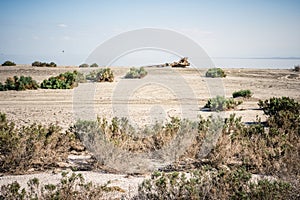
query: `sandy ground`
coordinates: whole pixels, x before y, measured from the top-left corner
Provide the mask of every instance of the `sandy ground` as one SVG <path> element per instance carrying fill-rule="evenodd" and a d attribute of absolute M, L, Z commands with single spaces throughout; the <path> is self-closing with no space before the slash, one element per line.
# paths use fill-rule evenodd
<path fill-rule="evenodd" d="M 30 91 L 8 91 L 0 92 L 0 112 L 6 113 L 8 119 L 12 120 L 18 125 L 37 123 L 48 124 L 52 123 L 57 124 L 66 129 L 77 119 L 93 119 L 97 116 L 109 119 L 115 116 L 128 118 L 134 125 L 141 126 L 151 124 L 156 121 L 166 120 L 170 115 L 195 120 L 199 114 L 205 117 L 213 114 L 202 109 L 208 99 L 218 94 L 231 98 L 232 92 L 242 89 L 250 89 L 253 93 L 253 97 L 244 100 L 237 110 L 224 112 L 221 114 L 225 117 L 232 113 L 242 117 L 242 121 L 249 122 L 255 121 L 257 116 L 265 120 L 263 113 L 258 107 L 257 103 L 259 99 L 267 99 L 274 96 L 288 96 L 300 101 L 300 74 L 289 70 L 235 69 L 226 69 L 227 78 L 220 79 L 204 78 L 206 69 L 196 69 L 190 68 L 182 69 L 160 68 L 146 68 L 148 74 L 145 78 L 138 80 L 130 80 L 122 78 L 130 68 L 126 67 L 112 67 L 116 80 L 112 83 L 81 83 L 78 88 L 70 90 L 45 90 L 41 89 Z M 15 67 L 0 67 L 0 81 L 4 82 L 7 77 L 18 75 L 31 76 L 40 83 L 44 79 L 66 71 L 76 70 L 83 70 L 73 67 L 42 68 L 27 66 L 19 66 Z M 111 175 L 92 172 L 85 172 L 88 181 L 94 181 L 101 184 L 109 179 L 117 179 L 121 183 L 120 187 L 128 191 L 128 187 L 136 188 L 143 178 L 139 177 L 127 178 L 122 175 Z M 16 180 L 26 182 L 32 175 L 0 177 L 0 185 Z M 60 176 L 47 173 L 47 180 L 57 181 Z M 46 174 L 36 174 L 35 176 L 42 178 Z M 84 69 L 82 73 L 87 73 L 90 69 Z"/>
<path fill-rule="evenodd" d="M 91 181 L 95 184 L 102 185 L 109 183 L 107 186 L 109 187 L 116 186 L 122 189 L 124 191 L 113 195 L 115 197 L 119 198 L 123 196 L 127 198 L 133 197 L 138 191 L 138 185 L 142 183 L 142 182 L 146 176 L 132 176 L 116 174 L 106 174 L 98 172 L 79 171 L 74 173 L 78 174 L 81 173 L 85 180 L 85 184 Z M 35 174 L 19 175 L 0 177 L 0 186 L 12 183 L 16 180 L 23 188 L 27 188 L 27 182 L 34 178 L 38 178 L 41 187 L 48 184 L 59 183 L 61 179 L 61 174 L 55 174 L 50 172 L 48 173 L 41 173 Z M 72 172 L 68 173 L 71 174 Z"/>
<path fill-rule="evenodd" d="M 130 80 L 122 78 L 129 69 L 125 67 L 112 67 L 115 73 L 115 81 L 112 83 L 82 83 L 78 88 L 71 90 L 45 90 L 41 89 L 30 91 L 6 91 L 0 93 L 0 111 L 7 114 L 7 118 L 13 120 L 17 125 L 30 124 L 34 122 L 45 124 L 53 123 L 61 126 L 66 129 L 77 119 L 95 119 L 96 116 L 105 117 L 109 119 L 115 116 L 129 118 L 133 124 L 142 125 L 151 124 L 155 121 L 160 121 L 165 119 L 169 116 L 177 116 L 183 118 L 196 119 L 198 114 L 207 117 L 213 113 L 200 109 L 204 106 L 208 99 L 218 94 L 230 97 L 234 91 L 241 89 L 249 89 L 254 93 L 252 98 L 243 100 L 243 104 L 239 106 L 237 111 L 230 111 L 222 114 L 227 117 L 230 113 L 236 113 L 237 116 L 242 116 L 242 120 L 246 122 L 250 122 L 255 120 L 257 115 L 264 120 L 264 115 L 258 108 L 257 103 L 259 99 L 266 99 L 275 96 L 290 96 L 300 101 L 300 81 L 299 74 L 288 70 L 232 69 L 226 69 L 227 77 L 222 79 L 213 79 L 204 77 L 205 69 L 195 69 L 147 68 L 148 74 L 144 79 L 138 80 Z M 25 66 L 17 67 L 0 67 L 0 81 L 4 82 L 7 77 L 17 75 L 31 76 L 39 82 L 51 76 L 57 75 L 62 72 L 80 69 L 73 67 L 43 68 Z M 84 73 L 91 69 L 84 69 Z"/>

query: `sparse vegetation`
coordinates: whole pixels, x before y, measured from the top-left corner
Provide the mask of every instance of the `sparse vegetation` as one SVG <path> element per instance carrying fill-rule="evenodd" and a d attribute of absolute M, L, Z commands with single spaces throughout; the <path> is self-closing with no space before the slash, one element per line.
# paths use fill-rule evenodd
<path fill-rule="evenodd" d="M 71 89 L 78 86 L 78 84 L 81 80 L 79 79 L 84 78 L 79 72 L 75 71 L 72 72 L 66 72 L 59 75 L 55 77 L 51 77 L 41 83 L 41 88 L 46 89 Z"/>
<path fill-rule="evenodd" d="M 79 68 L 88 68 L 90 66 L 88 64 L 84 63 L 80 65 L 79 64 Z"/>
<path fill-rule="evenodd" d="M 94 63 L 89 66 L 91 67 L 98 67 L 98 64 L 96 63 Z"/>
<path fill-rule="evenodd" d="M 158 199 L 162 198 L 167 199 L 298 199 L 300 195 L 299 183 L 300 165 L 300 134 L 299 136 L 300 125 L 299 121 L 295 122 L 291 122 L 289 118 L 281 118 L 282 122 L 272 120 L 272 115 L 268 120 L 268 128 L 265 128 L 259 119 L 252 125 L 246 125 L 241 122 L 241 117 L 237 118 L 232 114 L 223 125 L 222 132 L 217 141 L 215 146 L 209 154 L 192 165 L 199 166 L 196 170 L 181 172 L 156 172 L 152 173 L 151 178 L 144 181 L 139 187 L 139 192 L 135 199 Z M 204 142 L 211 138 L 209 130 L 214 129 L 213 122 L 211 119 L 200 119 L 199 126 L 199 135 L 195 144 L 188 150 L 188 154 L 197 158 Z M 292 107 L 298 109 L 297 103 L 293 100 L 289 99 L 288 101 L 295 106 L 288 106 L 287 110 Z M 260 174 L 259 178 L 254 179 L 253 174 Z M 282 110 L 281 105 L 274 110 Z M 299 120 L 299 113 L 296 114 Z"/>
<path fill-rule="evenodd" d="M 126 118 L 120 119 L 114 118 L 109 122 L 105 119 L 99 119 L 95 121 L 78 121 L 70 132 L 63 134 L 58 132 L 56 126 L 45 127 L 34 125 L 20 129 L 15 128 L 13 124 L 6 121 L 4 113 L 0 115 L 0 169 L 5 172 L 16 173 L 33 166 L 40 166 L 44 168 L 53 166 L 58 157 L 65 159 L 65 152 L 69 151 L 70 141 L 79 138 L 88 149 L 88 145 L 99 148 L 99 154 L 107 154 L 107 149 L 96 142 L 100 140 L 131 153 L 140 152 L 147 152 L 161 149 L 182 134 L 190 134 L 196 130 L 197 136 L 190 147 L 180 158 L 178 162 L 185 161 L 185 167 L 180 169 L 175 162 L 169 169 L 173 172 L 153 172 L 150 179 L 146 179 L 139 187 L 139 191 L 135 199 L 299 199 L 300 195 L 299 179 L 300 169 L 300 112 L 299 103 L 293 99 L 285 97 L 260 101 L 259 105 L 267 116 L 267 126 L 258 118 L 252 125 L 247 125 L 242 122 L 241 117 L 237 117 L 233 114 L 224 120 L 220 118 L 216 119 L 211 118 L 205 119 L 201 118 L 196 122 L 174 118 L 165 124 L 158 124 L 140 131 L 131 126 Z M 76 174 L 62 179 L 71 181 L 63 181 L 58 185 L 49 187 L 52 191 L 44 190 L 47 194 L 55 195 L 59 193 L 62 197 L 68 188 L 69 196 L 75 198 L 75 194 L 82 198 L 88 197 L 80 195 L 87 193 L 87 188 L 76 185 L 80 179 Z M 4 197 L 17 197 L 30 194 L 19 189 L 20 185 L 14 183 L 3 187 L 0 194 Z M 203 157 L 201 153 L 207 142 L 215 144 Z M 63 187 L 65 183 L 75 184 L 76 187 Z M 220 128 L 220 135 L 215 134 L 216 127 Z M 192 159 L 194 162 L 187 162 L 187 158 Z M 95 191 L 93 186 L 89 191 Z M 39 183 L 35 180 L 30 183 Z M 103 194 L 100 189 L 98 194 Z M 220 102 L 224 103 L 224 97 Z M 74 188 L 80 189 L 75 192 Z M 107 159 L 112 159 L 108 155 Z"/>
<path fill-rule="evenodd" d="M 181 120 L 177 118 L 172 118 L 171 121 L 164 124 L 158 123 L 151 127 L 146 127 L 142 130 L 137 130 L 130 125 L 128 119 L 124 118 L 119 119 L 115 117 L 109 122 L 103 118 L 98 118 L 97 121 L 77 121 L 74 128 L 75 135 L 81 140 L 81 142 L 89 146 L 89 144 L 97 142 L 97 140 L 105 141 L 109 141 L 115 146 L 131 152 L 145 152 L 150 150 L 154 150 L 161 149 L 165 145 L 171 140 L 178 136 L 179 132 L 183 134 L 187 131 L 192 131 L 189 129 L 196 129 L 196 125 L 189 121 L 185 120 Z"/>
<path fill-rule="evenodd" d="M 142 78 L 146 76 L 147 75 L 147 71 L 143 68 L 145 67 L 136 68 L 134 67 L 129 69 L 131 70 L 128 72 L 127 73 L 125 76 L 125 78 L 131 79 L 138 78 Z"/>
<path fill-rule="evenodd" d="M 20 183 L 16 182 L 2 186 L 0 192 L 0 199 L 14 200 L 17 199 L 19 200 L 46 199 L 81 200 L 84 199 L 108 199 L 113 198 L 115 193 L 118 192 L 124 193 L 125 192 L 122 188 L 115 186 L 107 186 L 111 183 L 109 182 L 103 185 L 96 185 L 90 182 L 86 182 L 82 174 L 77 174 L 73 173 L 70 175 L 66 172 L 62 172 L 62 177 L 59 183 L 55 184 L 48 184 L 41 186 L 40 180 L 36 178 L 30 179 L 27 183 L 29 189 L 21 188 Z"/>
<path fill-rule="evenodd" d="M 295 100 L 288 97 L 282 97 L 280 98 L 274 97 L 264 101 L 260 100 L 258 104 L 265 114 L 269 116 L 269 119 L 267 120 L 268 124 L 276 123 L 274 124 L 278 125 L 278 128 L 286 127 L 297 127 L 300 122 L 300 106 L 299 102 L 295 101 Z M 276 132 L 276 127 L 275 130 Z"/>
<path fill-rule="evenodd" d="M 232 97 L 233 95 L 233 98 L 239 97 L 250 98 L 252 95 L 251 91 L 247 89 L 248 90 L 241 90 L 233 92 Z"/>
<path fill-rule="evenodd" d="M 0 173 L 12 173 L 16 174 L 25 172 L 31 168 L 45 169 L 55 167 L 57 162 L 62 161 L 67 159 L 67 152 L 69 152 L 71 148 L 71 143 L 75 141 L 74 134 L 69 132 L 62 133 L 60 127 L 53 125 L 47 127 L 40 125 L 34 124 L 17 128 L 14 123 L 8 121 L 5 114 L 1 113 L 0 114 Z"/>
<path fill-rule="evenodd" d="M 80 65 L 79 64 L 79 68 L 86 68 L 90 67 L 93 68 L 98 67 L 98 64 L 96 63 L 94 63 L 90 65 L 85 63 L 84 63 Z"/>
<path fill-rule="evenodd" d="M 86 81 L 86 77 L 83 73 L 76 71 L 77 75 L 76 73 L 76 82 L 79 83 L 85 83 Z"/>
<path fill-rule="evenodd" d="M 86 74 L 86 79 L 89 80 L 97 82 L 113 82 L 114 78 L 114 76 L 113 71 L 109 68 L 101 68 L 103 69 L 95 70 L 94 70 L 87 75 Z"/>
<path fill-rule="evenodd" d="M 56 63 L 52 62 L 49 63 L 37 61 L 34 61 L 32 64 L 32 66 L 41 67 L 56 67 L 57 66 Z"/>
<path fill-rule="evenodd" d="M 146 179 L 139 187 L 138 194 L 134 199 L 169 199 L 167 200 L 176 199 L 274 199 L 272 198 L 285 199 L 296 198 L 298 194 L 293 194 L 295 189 L 288 182 L 276 181 L 270 181 L 266 179 L 262 179 L 255 183 L 251 182 L 251 174 L 241 167 L 230 170 L 213 168 L 207 165 L 200 167 L 200 169 L 184 172 L 173 172 L 169 173 L 159 172 L 153 172 L 150 179 Z"/>
<path fill-rule="evenodd" d="M 14 62 L 10 61 L 6 61 L 1 65 L 4 66 L 16 66 L 16 64 Z"/>
<path fill-rule="evenodd" d="M 243 102 L 241 101 L 236 101 L 232 98 L 226 98 L 222 96 L 217 96 L 217 97 L 209 99 L 204 108 L 207 108 L 211 110 L 209 111 L 223 111 L 233 109 L 237 106 L 241 104 Z"/>
<path fill-rule="evenodd" d="M 294 114 L 299 115 L 300 111 L 300 104 L 296 101 L 295 100 L 288 97 L 284 97 L 276 98 L 278 97 L 274 97 L 264 101 L 260 100 L 258 104 L 265 114 L 271 117 L 274 116 L 278 116 L 282 111 L 286 112 L 290 112 Z"/>
<path fill-rule="evenodd" d="M 224 71 L 220 68 L 209 68 L 211 69 L 207 69 L 209 70 L 207 71 L 205 76 L 208 77 L 216 78 L 218 77 L 222 78 L 227 76 L 226 75 Z"/>
<path fill-rule="evenodd" d="M 36 89 L 39 87 L 36 81 L 31 78 L 30 76 L 28 77 L 21 76 L 20 78 L 17 76 L 13 76 L 15 77 L 9 77 L 5 82 L 5 84 L 2 84 L 0 81 L 0 91 L 13 90 L 21 91 L 22 90 L 31 90 Z"/>
<path fill-rule="evenodd" d="M 295 178 L 300 173 L 299 169 L 300 165 L 299 149 L 300 151 L 299 123 L 295 126 L 287 120 L 284 122 L 285 126 L 281 126 L 273 121 L 269 125 L 268 129 L 258 120 L 255 124 L 248 126 L 244 125 L 241 121 L 241 117 L 237 118 L 232 114 L 226 121 L 224 128 L 214 149 L 210 153 L 207 158 L 213 166 L 225 165 L 228 166 L 244 166 L 246 170 L 252 173 L 282 176 Z M 200 132 L 204 135 L 210 128 L 210 120 L 202 123 Z"/>

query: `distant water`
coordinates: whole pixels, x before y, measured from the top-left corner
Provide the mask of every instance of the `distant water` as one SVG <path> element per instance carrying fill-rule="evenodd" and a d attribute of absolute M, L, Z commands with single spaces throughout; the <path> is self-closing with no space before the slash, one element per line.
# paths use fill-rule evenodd
<path fill-rule="evenodd" d="M 270 69 L 290 69 L 294 68 L 295 65 L 300 65 L 300 58 L 212 58 L 213 61 L 216 67 L 227 68 L 251 68 Z"/>
<path fill-rule="evenodd" d="M 227 58 L 216 58 L 212 57 L 211 59 L 216 67 L 227 68 L 247 68 L 270 69 L 292 69 L 296 65 L 300 65 L 300 57 L 294 58 Z M 8 55 L 0 54 L 0 64 L 7 60 L 11 60 L 18 64 L 30 64 L 36 60 L 45 62 L 49 62 L 53 61 L 60 65 L 78 65 L 84 63 L 87 56 L 82 54 L 70 54 L 61 52 L 53 55 L 37 55 L 33 56 L 27 55 Z M 167 62 L 171 62 L 178 61 L 178 57 L 165 53 L 159 52 L 149 52 L 147 51 L 143 54 L 139 52 L 122 58 L 116 62 L 112 64 L 115 66 L 145 66 L 152 65 L 163 64 Z"/>

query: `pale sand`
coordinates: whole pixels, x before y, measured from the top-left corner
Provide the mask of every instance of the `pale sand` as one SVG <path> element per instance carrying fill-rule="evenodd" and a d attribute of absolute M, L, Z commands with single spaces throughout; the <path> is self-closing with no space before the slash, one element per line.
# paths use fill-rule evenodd
<path fill-rule="evenodd" d="M 233 69 L 226 69 L 227 77 L 220 80 L 208 78 L 204 78 L 205 69 L 198 69 L 189 68 L 185 69 L 157 68 L 147 68 L 148 74 L 144 79 L 138 80 L 134 80 L 122 79 L 128 70 L 128 68 L 112 67 L 115 73 L 115 81 L 112 83 L 87 83 L 81 84 L 78 88 L 70 90 L 44 90 L 44 89 L 21 91 L 6 91 L 0 93 L 0 111 L 7 114 L 7 118 L 13 120 L 17 125 L 30 124 L 34 122 L 45 124 L 54 123 L 59 125 L 66 129 L 76 120 L 73 118 L 92 118 L 96 116 L 110 118 L 117 116 L 121 117 L 123 116 L 127 117 L 134 123 L 139 125 L 150 124 L 157 120 L 163 120 L 171 116 L 185 117 L 194 119 L 199 115 L 206 117 L 212 114 L 211 112 L 203 111 L 201 109 L 216 90 L 223 90 L 226 97 L 230 97 L 234 91 L 241 89 L 249 89 L 254 93 L 252 98 L 243 100 L 244 102 L 238 108 L 239 110 L 225 112 L 224 116 L 234 113 L 238 116 L 242 116 L 243 122 L 250 122 L 255 120 L 257 115 L 264 120 L 265 118 L 262 111 L 258 109 L 257 103 L 259 99 L 267 99 L 274 96 L 288 96 L 300 101 L 300 81 L 299 74 L 288 70 Z M 29 75 L 39 82 L 50 76 L 57 75 L 62 72 L 66 71 L 80 69 L 72 67 L 43 68 L 21 67 L 0 67 L 0 81 L 4 82 L 7 77 L 15 75 Z M 211 91 L 208 90 L 208 85 L 212 87 Z M 85 71 L 91 70 L 89 69 L 82 69 Z M 94 101 L 90 100 L 94 97 Z"/>
<path fill-rule="evenodd" d="M 289 70 L 234 69 L 225 69 L 227 77 L 220 80 L 203 77 L 206 69 L 196 69 L 146 68 L 148 75 L 142 80 L 124 80 L 123 77 L 129 69 L 128 67 L 112 67 L 115 73 L 115 81 L 111 83 L 85 83 L 72 90 L 45 90 L 41 89 L 30 91 L 10 91 L 0 92 L 0 111 L 7 114 L 7 118 L 14 121 L 18 125 L 31 124 L 35 122 L 45 124 L 55 123 L 66 129 L 74 122 L 76 117 L 85 118 L 92 118 L 96 115 L 110 119 L 115 116 L 126 116 L 134 123 L 141 125 L 150 124 L 157 120 L 165 120 L 170 116 L 187 117 L 193 119 L 198 115 L 207 117 L 213 113 L 201 110 L 209 98 L 214 97 L 210 94 L 219 90 L 224 91 L 226 97 L 231 97 L 233 92 L 242 89 L 250 89 L 253 93 L 253 97 L 244 100 L 237 110 L 224 112 L 225 117 L 232 113 L 242 117 L 242 121 L 249 122 L 256 120 L 256 115 L 264 121 L 265 117 L 262 111 L 258 109 L 257 103 L 259 99 L 267 99 L 274 96 L 278 97 L 288 96 L 300 101 L 300 74 Z M 0 81 L 4 82 L 7 77 L 17 75 L 31 76 L 39 82 L 48 77 L 70 70 L 80 70 L 74 67 L 42 68 L 35 68 L 27 66 L 18 66 L 16 67 L 0 67 Z M 121 175 L 111 175 L 91 172 L 87 172 L 86 176 L 88 181 L 94 181 L 101 184 L 109 179 L 118 179 L 117 184 L 127 191 L 131 182 L 136 193 L 137 184 L 141 182 L 142 177 L 128 179 Z M 26 182 L 32 175 L 21 178 L 17 176 L 0 178 L 0 185 L 16 180 Z M 42 178 L 47 175 L 51 181 L 53 175 L 46 173 L 35 176 Z M 59 176 L 55 175 L 53 180 L 57 181 Z M 208 85 L 212 86 L 212 90 L 208 91 Z M 82 69 L 87 72 L 92 69 Z M 79 113 L 74 119 L 74 114 Z M 91 94 L 94 100 L 90 100 Z M 92 114 L 93 108 L 96 113 Z"/>
<path fill-rule="evenodd" d="M 142 183 L 145 178 L 149 178 L 149 176 L 130 176 L 118 174 L 107 174 L 98 172 L 84 171 L 76 172 L 74 173 L 78 174 L 82 174 L 85 180 L 85 184 L 91 181 L 96 185 L 104 185 L 108 183 L 107 187 L 117 186 L 125 192 L 122 192 L 113 194 L 114 197 L 120 198 L 123 196 L 127 198 L 132 197 L 137 194 L 138 190 L 138 185 Z M 8 176 L 0 177 L 0 187 L 3 185 L 10 184 L 16 181 L 20 184 L 22 188 L 28 189 L 27 183 L 30 179 L 37 178 L 39 179 L 40 187 L 49 184 L 58 184 L 62 178 L 61 174 L 54 174 L 50 172 L 45 172 L 43 173 L 32 174 L 20 175 Z M 72 171 L 68 174 L 71 175 Z"/>

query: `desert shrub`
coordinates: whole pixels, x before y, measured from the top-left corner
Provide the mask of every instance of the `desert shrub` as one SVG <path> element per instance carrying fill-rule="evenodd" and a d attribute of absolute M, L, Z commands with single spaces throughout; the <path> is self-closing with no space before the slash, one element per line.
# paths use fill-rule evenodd
<path fill-rule="evenodd" d="M 259 100 L 259 104 L 258 102 L 259 107 L 263 110 L 265 114 L 270 116 L 275 116 L 277 115 L 282 111 L 294 113 L 294 114 L 299 115 L 300 111 L 300 105 L 298 102 L 291 98 L 287 97 L 282 97 L 276 98 L 278 97 L 273 97 L 268 100 L 264 100 L 266 101 Z"/>
<path fill-rule="evenodd" d="M 56 67 L 57 66 L 54 62 L 46 63 L 47 62 L 34 61 L 32 64 L 32 66 L 41 67 Z"/>
<path fill-rule="evenodd" d="M 226 77 L 226 75 L 224 71 L 220 68 L 209 68 L 211 69 L 207 69 L 209 70 L 207 71 L 205 76 L 208 77 L 216 78 L 217 77 L 222 77 L 220 78 L 225 77 Z"/>
<path fill-rule="evenodd" d="M 84 144 L 87 149 L 91 151 L 97 160 L 102 164 L 120 172 L 128 172 L 132 173 L 139 172 L 144 172 L 148 171 L 150 166 L 145 166 L 145 168 L 141 168 L 139 164 L 135 162 L 139 161 L 133 155 L 138 155 L 138 153 L 146 153 L 146 157 L 151 156 L 147 153 L 153 154 L 157 151 L 163 151 L 168 152 L 168 157 L 165 157 L 165 160 L 169 160 L 184 154 L 186 144 L 190 144 L 197 133 L 197 124 L 186 120 L 181 120 L 177 118 L 173 118 L 168 122 L 164 123 L 159 123 L 139 128 L 134 128 L 126 118 L 114 118 L 110 121 L 99 117 L 97 121 L 78 121 L 75 125 L 73 129 L 76 136 Z M 127 160 L 127 163 L 119 159 L 122 158 Z M 156 159 L 161 159 L 161 157 L 157 157 Z M 122 162 L 119 164 L 115 163 Z M 146 162 L 141 165 L 146 164 Z"/>
<path fill-rule="evenodd" d="M 29 89 L 30 90 L 36 89 L 39 87 L 36 81 L 31 78 L 30 76 L 28 77 L 21 76 L 20 78 L 16 76 L 12 77 L 10 77 L 6 79 L 4 86 L 1 82 L 0 85 L 0 91 L 13 90 L 17 90 L 17 91 Z"/>
<path fill-rule="evenodd" d="M 90 66 L 88 64 L 84 63 L 78 66 L 81 68 L 88 68 Z"/>
<path fill-rule="evenodd" d="M 32 64 L 32 66 L 42 66 L 42 63 L 39 61 L 34 61 Z"/>
<path fill-rule="evenodd" d="M 170 173 L 158 172 L 153 172 L 150 179 L 146 179 L 139 185 L 138 194 L 133 199 L 274 199 L 272 198 L 281 199 L 297 198 L 297 194 L 293 194 L 294 190 L 290 183 L 281 181 L 270 181 L 265 179 L 261 179 L 256 184 L 250 181 L 252 175 L 243 168 L 237 168 L 230 170 L 218 169 L 207 166 L 204 166 L 199 169 L 186 172 L 174 172 Z"/>
<path fill-rule="evenodd" d="M 97 82 L 113 82 L 114 78 L 113 71 L 109 68 L 102 68 L 104 69 L 94 70 L 93 71 L 86 75 L 86 79 L 89 80 Z"/>
<path fill-rule="evenodd" d="M 232 97 L 233 95 L 233 98 L 239 97 L 250 98 L 252 95 L 251 91 L 247 89 L 248 90 L 241 90 L 233 92 Z"/>
<path fill-rule="evenodd" d="M 102 140 L 111 142 L 114 146 L 123 148 L 125 150 L 133 152 L 160 149 L 165 145 L 172 139 L 177 136 L 179 129 L 181 133 L 190 129 L 195 129 L 196 125 L 190 122 L 185 120 L 181 120 L 177 118 L 171 118 L 171 121 L 164 124 L 158 122 L 150 127 L 146 127 L 143 129 L 135 129 L 129 122 L 127 118 L 120 118 L 114 117 L 110 122 L 103 118 L 98 118 L 97 121 L 77 121 L 74 127 L 74 132 L 77 138 L 81 140 L 84 144 L 96 142 L 96 138 Z"/>
<path fill-rule="evenodd" d="M 16 64 L 14 62 L 10 61 L 6 61 L 1 65 L 4 66 L 16 66 Z"/>
<path fill-rule="evenodd" d="M 51 77 L 45 80 L 41 83 L 41 88 L 46 89 L 71 89 L 78 86 L 79 78 L 82 77 L 77 71 L 72 71 L 74 72 L 66 72 L 59 75 L 55 77 Z"/>
<path fill-rule="evenodd" d="M 85 68 L 92 67 L 93 68 L 94 67 L 98 67 L 98 64 L 96 63 L 91 64 L 91 65 L 84 63 L 78 66 L 81 68 Z"/>
<path fill-rule="evenodd" d="M 232 98 L 228 98 L 228 99 L 222 96 L 217 96 L 217 97 L 209 99 L 204 108 L 208 108 L 212 111 L 221 111 L 233 109 L 237 106 L 241 104 L 243 102 L 241 101 L 237 101 L 237 102 Z"/>
<path fill-rule="evenodd" d="M 145 67 L 140 67 L 139 69 L 134 67 L 129 69 L 131 70 L 128 72 L 127 73 L 125 76 L 125 78 L 131 79 L 134 78 L 142 78 L 146 76 L 147 75 L 147 71 L 143 68 Z"/>
<path fill-rule="evenodd" d="M 82 64 L 78 66 L 81 68 L 85 68 L 92 67 L 92 68 L 99 67 L 97 63 L 94 63 L 90 65 L 85 63 Z"/>
<path fill-rule="evenodd" d="M 75 81 L 79 83 L 85 83 L 86 82 L 86 78 L 85 74 L 84 74 L 80 72 L 76 71 L 77 72 L 76 79 Z"/>
<path fill-rule="evenodd" d="M 6 89 L 5 85 L 2 84 L 2 82 L 0 82 L 0 91 L 5 91 Z"/>
<path fill-rule="evenodd" d="M 175 120 L 175 118 L 168 123 L 164 126 L 161 124 L 156 124 L 154 129 L 152 129 L 156 131 L 150 133 L 151 128 L 147 128 L 146 126 L 144 130 L 135 130 L 129 122 L 127 118 L 119 118 L 115 117 L 109 122 L 103 118 L 98 118 L 97 121 L 84 121 L 78 120 L 74 127 L 74 133 L 82 142 L 87 143 L 94 142 L 97 136 L 101 136 L 101 140 L 109 141 L 116 146 L 121 146 L 125 149 L 129 151 L 139 151 L 145 149 L 158 149 L 162 147 L 166 142 L 166 138 L 159 138 L 159 136 L 163 135 L 166 137 L 171 137 L 171 135 L 175 135 L 178 128 L 180 122 Z M 147 139 L 148 143 L 147 144 L 140 142 Z M 148 132 L 146 136 L 144 132 Z"/>
<path fill-rule="evenodd" d="M 265 128 L 263 123 L 258 118 L 257 122 L 250 125 L 246 125 L 241 122 L 241 117 L 237 118 L 232 114 L 226 121 L 222 132 L 219 137 L 215 147 L 212 150 L 206 158 L 215 166 L 225 165 L 230 166 L 244 166 L 249 172 L 263 174 L 274 175 L 287 178 L 295 179 L 300 173 L 300 159 L 299 155 L 300 149 L 300 137 L 299 133 L 300 129 L 300 123 L 291 123 L 288 119 L 282 126 L 273 121 L 269 123 L 269 127 Z M 201 125 L 200 133 L 204 134 L 203 138 L 206 138 L 207 132 L 211 127 L 207 121 L 203 121 Z M 202 143 L 199 140 L 199 145 Z"/>
<path fill-rule="evenodd" d="M 96 63 L 94 63 L 89 66 L 91 67 L 98 67 L 98 64 Z"/>
<path fill-rule="evenodd" d="M 260 100 L 258 104 L 265 114 L 269 116 L 268 120 L 267 118 L 267 123 L 270 128 L 270 132 L 273 134 L 281 134 L 280 132 L 285 129 L 296 132 L 300 135 L 299 125 L 300 123 L 300 105 L 298 102 L 291 98 L 287 97 L 283 97 L 277 98 L 278 97 L 274 97 L 264 101 Z"/>
<path fill-rule="evenodd" d="M 190 172 L 186 173 L 190 177 L 182 179 L 180 175 L 165 174 L 161 173 L 152 176 L 150 180 L 145 180 L 140 187 L 139 192 L 140 198 L 158 199 L 164 195 L 168 199 L 238 199 L 278 199 L 297 199 L 300 195 L 299 185 L 300 163 L 300 140 L 299 129 L 300 123 L 285 123 L 280 129 L 275 122 L 270 123 L 267 129 L 259 119 L 254 123 L 250 125 L 246 125 L 241 121 L 241 117 L 237 118 L 233 114 L 225 120 L 225 123 L 213 122 L 213 119 L 200 119 L 198 129 L 199 135 L 196 139 L 195 144 L 188 151 L 190 157 L 194 153 L 195 158 L 200 160 L 190 167 L 195 168 L 196 165 L 198 170 L 202 171 L 197 178 Z M 256 182 L 250 181 L 251 174 L 269 175 L 270 179 L 266 180 L 262 179 Z M 203 141 L 210 142 L 213 147 L 205 157 L 198 157 L 201 153 L 206 144 Z M 221 127 L 222 132 L 217 138 L 215 145 L 214 140 L 210 135 L 217 129 L 214 127 Z M 208 168 L 208 171 L 203 172 L 203 167 Z M 273 132 L 273 128 L 278 131 L 275 135 Z M 173 169 L 180 169 L 175 164 Z M 274 178 L 279 176 L 281 179 Z"/>
<path fill-rule="evenodd" d="M 43 169 L 55 167 L 57 162 L 67 160 L 67 155 L 71 148 L 71 143 L 75 141 L 75 137 L 73 133 L 69 132 L 62 133 L 60 127 L 53 125 L 45 126 L 34 124 L 27 126 L 23 126 L 19 128 L 15 127 L 14 123 L 6 120 L 5 114 L 0 113 L 0 173 L 14 173 L 16 174 L 25 172 L 31 168 Z"/>
<path fill-rule="evenodd" d="M 86 75 L 86 79 L 92 81 L 96 81 L 97 71 L 98 70 L 94 70 L 90 72 Z M 101 68 L 100 70 L 102 70 Z"/>
<path fill-rule="evenodd" d="M 51 61 L 48 65 L 47 63 L 47 66 L 52 67 L 56 67 L 57 66 L 56 63 L 52 62 Z"/>
<path fill-rule="evenodd" d="M 0 192 L 0 199 L 6 199 L 10 200 L 17 199 L 23 200 L 42 199 L 59 199 L 70 200 L 93 199 L 108 199 L 112 198 L 117 193 L 124 193 L 125 191 L 119 187 L 115 186 L 107 186 L 111 183 L 109 182 L 103 185 L 96 185 L 91 182 L 86 182 L 82 174 L 78 174 L 72 173 L 70 176 L 67 172 L 63 172 L 59 183 L 55 184 L 51 184 L 41 185 L 39 179 L 35 178 L 31 179 L 27 182 L 28 188 L 21 188 L 21 185 L 17 182 L 15 182 L 2 186 Z"/>

